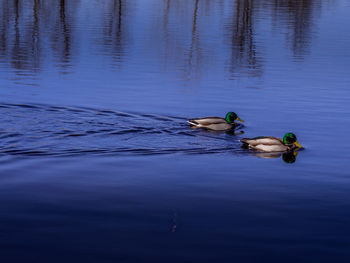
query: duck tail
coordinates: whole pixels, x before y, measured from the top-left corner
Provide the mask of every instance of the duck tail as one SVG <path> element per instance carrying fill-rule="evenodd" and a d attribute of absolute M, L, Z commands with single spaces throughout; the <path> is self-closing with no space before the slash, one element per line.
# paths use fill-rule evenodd
<path fill-rule="evenodd" d="M 192 126 L 190 127 L 199 127 L 199 123 L 198 123 L 194 120 L 188 120 L 187 123 L 188 123 Z"/>
<path fill-rule="evenodd" d="M 240 141 L 245 144 L 248 144 L 248 140 L 250 139 L 247 138 L 242 138 Z"/>
<path fill-rule="evenodd" d="M 250 140 L 248 138 L 244 138 L 240 140 L 242 142 L 242 146 L 240 146 L 244 149 L 249 149 L 250 147 L 248 140 Z"/>

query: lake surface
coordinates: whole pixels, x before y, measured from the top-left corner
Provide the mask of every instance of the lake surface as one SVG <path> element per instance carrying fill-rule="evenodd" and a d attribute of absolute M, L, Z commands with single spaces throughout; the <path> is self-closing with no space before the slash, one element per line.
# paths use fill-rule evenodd
<path fill-rule="evenodd" d="M 309 0 L 305 1 L 241 0 L 146 1 L 104 0 L 46 1 L 2 0 L 0 6 L 0 256 L 2 262 L 350 262 L 350 170 L 349 156 L 350 105 L 350 2 L 345 0 L 323 1 Z M 296 155 L 263 155 L 241 148 L 239 139 L 264 135 L 281 137 L 290 131 L 295 133 L 304 149 Z M 190 117 L 223 116 L 229 111 L 235 111 L 246 122 L 233 132 L 212 132 L 190 129 L 185 121 Z"/>

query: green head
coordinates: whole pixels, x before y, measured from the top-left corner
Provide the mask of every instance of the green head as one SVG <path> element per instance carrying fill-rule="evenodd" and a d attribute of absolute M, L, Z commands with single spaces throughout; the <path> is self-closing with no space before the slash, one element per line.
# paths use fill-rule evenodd
<path fill-rule="evenodd" d="M 302 148 L 302 147 L 298 142 L 296 137 L 295 134 L 291 133 L 286 133 L 283 138 L 283 143 L 286 145 L 293 145 L 293 144 L 300 148 Z"/>
<path fill-rule="evenodd" d="M 242 122 L 244 122 L 243 120 L 238 117 L 236 113 L 232 112 L 228 112 L 226 115 L 225 119 L 227 123 L 232 124 L 233 124 L 235 120 Z"/>

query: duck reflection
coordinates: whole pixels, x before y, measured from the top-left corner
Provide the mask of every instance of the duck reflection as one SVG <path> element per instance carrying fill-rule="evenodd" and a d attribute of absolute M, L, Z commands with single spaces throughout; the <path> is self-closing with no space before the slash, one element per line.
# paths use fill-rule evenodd
<path fill-rule="evenodd" d="M 274 158 L 278 158 L 282 156 L 282 160 L 287 163 L 294 163 L 296 160 L 297 156 L 299 152 L 297 151 L 289 151 L 291 152 L 279 153 L 273 153 L 257 152 L 252 154 L 255 156 L 261 158 L 270 159 Z"/>
<path fill-rule="evenodd" d="M 244 133 L 244 131 L 243 130 L 239 130 L 241 129 L 245 126 L 241 124 L 237 124 L 237 126 L 236 126 L 232 129 L 229 130 L 225 132 L 226 134 L 236 136 L 245 134 Z"/>

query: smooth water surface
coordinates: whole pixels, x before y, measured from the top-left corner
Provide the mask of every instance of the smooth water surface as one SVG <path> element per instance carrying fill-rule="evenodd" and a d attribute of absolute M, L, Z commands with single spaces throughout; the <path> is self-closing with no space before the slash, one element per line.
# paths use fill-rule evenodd
<path fill-rule="evenodd" d="M 350 2 L 345 0 L 324 1 L 220 0 L 173 1 L 77 0 L 72 1 L 2 0 L 0 6 L 0 255 L 1 262 L 348 262 L 350 257 L 350 169 L 348 149 L 350 102 Z M 266 135 L 282 137 L 288 131 L 294 132 L 305 149 L 294 155 L 266 155 L 241 148 L 239 140 L 244 137 Z M 246 121 L 233 132 L 212 132 L 190 129 L 185 121 L 190 117 L 223 116 L 229 111 L 234 111 Z"/>

